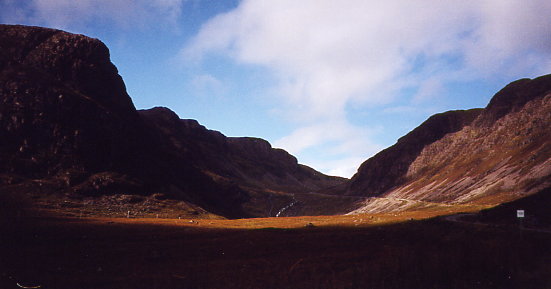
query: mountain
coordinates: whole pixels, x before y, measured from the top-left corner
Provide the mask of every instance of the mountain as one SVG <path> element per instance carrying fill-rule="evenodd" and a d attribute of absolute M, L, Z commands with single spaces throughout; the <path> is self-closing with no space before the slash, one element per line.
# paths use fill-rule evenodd
<path fill-rule="evenodd" d="M 405 181 L 406 174 L 409 168 L 425 147 L 441 139 L 447 134 L 456 132 L 472 122 L 480 113 L 482 109 L 471 109 L 473 110 L 450 111 L 432 116 L 417 128 L 398 140 L 396 144 L 382 151 L 362 164 L 353 178 L 350 184 L 349 193 L 366 196 L 378 196 L 400 183 Z"/>
<path fill-rule="evenodd" d="M 249 211 L 258 216 L 275 216 L 279 210 L 300 198 L 303 206 L 311 207 L 309 203 L 318 202 L 319 197 L 305 199 L 305 195 L 325 189 L 344 184 L 348 180 L 343 178 L 327 176 L 307 166 L 299 164 L 296 158 L 284 150 L 271 147 L 270 143 L 263 139 L 248 137 L 227 137 L 217 131 L 207 129 L 195 120 L 181 119 L 172 111 L 167 108 L 158 107 L 146 110 L 140 110 L 139 113 L 146 122 L 162 134 L 164 150 L 175 152 L 186 156 L 186 159 L 205 174 L 218 181 L 238 184 L 241 189 L 247 191 L 249 198 L 245 205 Z M 307 212 L 311 214 L 327 214 L 333 210 L 318 207 Z M 301 214 L 306 213 L 304 209 L 299 212 L 295 210 L 293 214 Z"/>
<path fill-rule="evenodd" d="M 217 132 L 208 130 L 193 120 L 182 120 L 169 110 L 162 108 L 137 111 L 116 68 L 110 61 L 108 49 L 100 40 L 52 29 L 14 25 L 0 25 L 0 195 L 12 194 L 29 195 L 28 200 L 48 208 L 59 208 L 62 204 L 79 211 L 87 210 L 87 204 L 96 204 L 89 209 L 104 210 L 106 205 L 114 205 L 108 209 L 122 211 L 138 208 L 145 213 L 159 213 L 158 209 L 172 204 L 174 210 L 188 211 L 194 214 L 212 213 L 232 218 L 237 217 L 266 216 L 267 206 L 283 207 L 292 200 L 293 194 L 312 191 L 343 183 L 345 179 L 330 177 L 298 164 L 295 158 L 282 150 L 273 148 L 265 140 L 250 138 L 228 138 Z"/>
<path fill-rule="evenodd" d="M 413 210 L 455 206 L 488 207 L 527 196 L 551 186 L 551 138 L 549 128 L 551 113 L 551 75 L 515 81 L 497 93 L 485 109 L 445 112 L 431 117 L 396 143 L 363 163 L 351 180 L 325 175 L 299 163 L 295 157 L 259 138 L 225 136 L 219 132 L 207 129 L 195 120 L 183 119 L 167 108 L 136 109 L 115 66 L 110 62 L 108 49 L 100 40 L 52 29 L 14 25 L 0 25 L 0 195 L 1 211 L 14 216 L 24 206 L 73 215 L 141 216 L 198 217 L 204 218 L 224 216 L 230 218 L 287 215 L 309 215 Z"/>
<path fill-rule="evenodd" d="M 163 134 L 163 139 L 168 141 L 165 145 L 168 150 L 191 153 L 189 157 L 196 166 L 208 174 L 243 184 L 253 188 L 267 187 L 273 190 L 291 193 L 304 193 L 318 190 L 343 183 L 347 179 L 336 177 L 328 177 L 306 166 L 297 163 L 297 159 L 284 150 L 271 147 L 270 143 L 262 139 L 249 137 L 227 137 L 217 131 L 207 129 L 195 120 L 181 119 L 173 112 L 167 108 L 157 107 L 147 110 L 140 110 L 139 113 L 147 123 L 153 124 L 157 130 Z"/>
<path fill-rule="evenodd" d="M 362 164 L 347 186 L 346 194 L 369 197 L 355 213 L 393 211 L 436 206 L 467 205 L 491 206 L 520 198 L 551 186 L 551 132 L 549 128 L 551 121 L 551 74 L 534 79 L 523 79 L 510 83 L 493 97 L 485 109 L 447 112 L 433 116 L 401 139 L 393 146 L 379 153 Z"/>

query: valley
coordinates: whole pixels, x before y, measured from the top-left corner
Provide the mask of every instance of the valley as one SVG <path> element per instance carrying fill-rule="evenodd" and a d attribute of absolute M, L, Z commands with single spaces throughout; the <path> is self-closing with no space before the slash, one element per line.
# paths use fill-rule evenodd
<path fill-rule="evenodd" d="M 365 161 L 351 179 L 326 175 L 298 162 L 296 157 L 262 139 L 253 137 L 229 137 L 163 107 L 137 110 L 104 44 L 101 40 L 53 29 L 18 25 L 0 25 L 0 222 L 0 288 L 88 289 L 191 288 L 283 288 L 458 289 L 551 288 L 551 190 L 551 75 L 515 80 L 496 93 L 485 108 L 449 111 L 433 115 L 394 144 Z M 517 210 L 525 210 L 526 217 L 517 217 Z"/>
<path fill-rule="evenodd" d="M 3 250 L 0 265 L 0 285 L 5 289 L 18 288 L 16 284 L 49 288 L 297 288 L 409 288 L 518 288 L 523 285 L 532 288 L 547 288 L 550 284 L 551 233 L 520 229 L 516 223 L 495 224 L 487 223 L 454 222 L 444 218 L 421 219 L 433 215 L 429 213 L 402 213 L 402 214 L 244 219 L 240 220 L 95 218 L 48 218 L 20 220 L 13 231 L 3 228 L 2 243 L 13 249 Z"/>

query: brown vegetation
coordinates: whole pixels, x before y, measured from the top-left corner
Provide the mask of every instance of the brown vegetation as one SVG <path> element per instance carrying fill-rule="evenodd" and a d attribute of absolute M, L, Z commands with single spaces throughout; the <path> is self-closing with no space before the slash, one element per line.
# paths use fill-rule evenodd
<path fill-rule="evenodd" d="M 359 216 L 280 218 L 238 220 L 118 219 L 99 218 L 91 219 L 33 219 L 18 223 L 17 228 L 1 238 L 0 284 L 2 288 L 17 288 L 15 283 L 40 285 L 44 288 L 118 288 L 311 288 L 424 288 L 548 288 L 551 284 L 551 250 L 549 246 L 551 234 L 543 232 L 521 231 L 512 225 L 491 226 L 479 224 L 459 223 L 438 219 L 381 225 L 372 220 L 383 216 Z M 395 216 L 388 215 L 387 223 Z"/>

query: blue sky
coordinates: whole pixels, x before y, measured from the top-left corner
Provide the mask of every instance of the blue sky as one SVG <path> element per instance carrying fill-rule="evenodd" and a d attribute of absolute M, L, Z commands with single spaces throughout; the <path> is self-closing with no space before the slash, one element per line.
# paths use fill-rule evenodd
<path fill-rule="evenodd" d="M 551 2 L 547 0 L 520 1 L 504 0 L 470 0 L 454 1 L 394 0 L 383 1 L 337 0 L 97 0 L 3 0 L 0 4 L 0 22 L 52 27 L 101 39 L 110 47 L 112 61 L 117 67 L 137 108 L 164 106 L 171 108 L 182 118 L 194 118 L 207 127 L 231 136 L 251 136 L 263 138 L 295 155 L 303 163 L 329 174 L 350 177 L 364 160 L 388 146 L 433 114 L 449 110 L 484 107 L 495 92 L 511 81 L 525 77 L 534 77 L 551 72 Z"/>

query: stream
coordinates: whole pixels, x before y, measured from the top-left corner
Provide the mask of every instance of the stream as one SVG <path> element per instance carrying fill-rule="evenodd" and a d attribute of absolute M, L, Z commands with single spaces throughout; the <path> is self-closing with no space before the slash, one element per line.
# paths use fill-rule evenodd
<path fill-rule="evenodd" d="M 279 210 L 277 214 L 276 213 L 276 217 L 280 217 L 280 216 L 283 212 L 287 210 L 299 202 L 293 197 L 293 201 L 288 205 Z"/>

